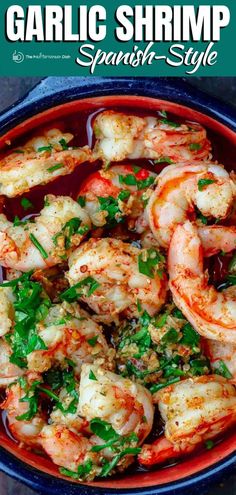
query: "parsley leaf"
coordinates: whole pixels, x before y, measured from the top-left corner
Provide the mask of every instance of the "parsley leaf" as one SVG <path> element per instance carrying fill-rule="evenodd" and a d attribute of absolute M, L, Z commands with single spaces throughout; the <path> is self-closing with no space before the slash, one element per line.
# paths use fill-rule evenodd
<path fill-rule="evenodd" d="M 192 151 L 196 151 L 201 149 L 203 147 L 198 143 L 192 143 L 189 145 L 189 149 Z"/>
<path fill-rule="evenodd" d="M 198 184 L 198 189 L 199 191 L 203 191 L 207 186 L 215 182 L 215 180 L 211 179 L 199 179 Z"/>
<path fill-rule="evenodd" d="M 22 198 L 21 201 L 21 205 L 25 211 L 29 209 L 32 209 L 34 206 L 30 200 L 26 198 Z"/>
<path fill-rule="evenodd" d="M 138 257 L 138 264 L 139 272 L 149 277 L 150 278 L 154 278 L 157 273 L 157 268 L 159 268 L 159 264 L 164 261 L 164 256 L 159 253 L 156 249 L 152 248 L 151 248 L 147 250 L 143 250 L 141 254 Z"/>
<path fill-rule="evenodd" d="M 88 297 L 93 294 L 100 285 L 94 278 L 90 277 L 86 277 L 86 278 L 82 280 L 62 293 L 59 298 L 68 302 L 73 302 L 77 300 L 78 298 L 83 297 Z"/>
<path fill-rule="evenodd" d="M 59 470 L 61 474 L 74 479 L 78 480 L 82 480 L 86 479 L 91 471 L 93 465 L 92 460 L 88 459 L 85 463 L 79 465 L 77 469 L 77 472 L 74 472 L 63 467 L 62 466 Z"/>
<path fill-rule="evenodd" d="M 227 366 L 223 360 L 218 360 L 215 364 L 214 369 L 215 373 L 220 375 L 226 378 L 226 379 L 230 379 L 233 378 L 233 377 Z"/>

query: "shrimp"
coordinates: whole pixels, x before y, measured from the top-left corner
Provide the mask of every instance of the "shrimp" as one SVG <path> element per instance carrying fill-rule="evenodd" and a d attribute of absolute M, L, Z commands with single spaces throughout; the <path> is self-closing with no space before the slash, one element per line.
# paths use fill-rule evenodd
<path fill-rule="evenodd" d="M 204 351 L 210 361 L 212 369 L 216 372 L 222 374 L 232 382 L 236 384 L 236 345 L 229 343 L 224 343 L 214 340 L 206 339 L 202 339 Z"/>
<path fill-rule="evenodd" d="M 70 253 L 73 248 L 78 246 L 90 228 L 91 224 L 88 214 L 79 205 L 76 201 L 69 197 L 48 195 L 46 196 L 45 205 L 38 216 L 32 221 L 20 222 L 20 225 L 15 225 L 8 221 L 4 214 L 0 214 L 0 262 L 4 267 L 11 268 L 24 272 L 39 268 L 46 268 L 59 263 Z"/>
<path fill-rule="evenodd" d="M 198 234 L 200 238 L 203 247 L 204 257 L 208 257 L 216 254 L 219 252 L 229 253 L 236 249 L 236 226 L 232 226 L 210 225 L 212 226 L 198 227 Z"/>
<path fill-rule="evenodd" d="M 24 444 L 32 446 L 40 446 L 38 436 L 45 423 L 45 422 L 39 411 L 29 420 L 20 417 L 30 412 L 29 403 L 28 401 L 23 400 L 26 396 L 25 386 L 21 385 L 19 381 L 10 386 L 7 390 L 6 400 L 1 405 L 2 409 L 6 410 L 9 427 L 12 434 L 16 439 Z M 41 379 L 39 374 L 33 373 L 29 373 L 27 377 L 27 381 L 26 385 L 29 389 L 37 381 L 38 383 Z M 28 392 L 32 395 L 34 393 Z"/>
<path fill-rule="evenodd" d="M 100 170 L 90 175 L 82 185 L 79 192 L 79 198 L 85 202 L 85 208 L 89 215 L 93 224 L 98 227 L 106 225 L 111 225 L 122 222 L 128 215 L 129 227 L 133 228 L 137 217 L 143 213 L 144 207 L 143 193 L 145 193 L 148 187 L 152 185 L 155 181 L 156 174 L 136 166 L 128 165 L 118 165 L 109 168 L 108 171 Z"/>
<path fill-rule="evenodd" d="M 183 225 L 179 225 L 176 229 L 171 240 L 168 257 L 169 286 L 173 296 L 174 301 L 177 306 L 199 334 L 206 338 L 232 343 L 236 344 L 236 290 L 235 286 L 231 287 L 219 292 L 212 286 L 208 284 L 208 273 L 204 272 L 203 263 L 203 251 L 197 229 L 193 224 L 188 221 Z"/>
<path fill-rule="evenodd" d="M 192 165 L 188 164 L 178 164 L 167 167 L 159 174 L 157 186 L 150 198 L 147 207 L 147 220 L 152 231 L 161 246 L 168 248 L 171 237 L 177 225 L 183 223 L 185 220 L 195 218 L 195 208 L 196 206 L 204 217 L 213 217 L 219 219 L 224 219 L 229 214 L 236 195 L 236 188 L 228 173 L 222 166 L 211 163 L 196 163 Z"/>
<path fill-rule="evenodd" d="M 80 398 L 79 403 L 79 414 L 84 417 L 89 421 L 96 417 L 111 424 L 115 431 L 120 435 L 128 435 L 135 432 L 141 444 L 150 432 L 152 427 L 154 410 L 150 392 L 141 385 L 133 382 L 114 373 L 108 371 L 97 365 L 83 364 L 82 368 L 79 394 Z"/>
<path fill-rule="evenodd" d="M 140 117 L 112 111 L 108 110 L 101 113 L 95 118 L 93 126 L 94 132 L 97 139 L 94 151 L 94 154 L 106 161 L 121 161 L 128 158 L 131 159 L 144 158 L 155 159 L 168 162 L 186 162 L 196 160 L 205 160 L 211 158 L 210 152 L 211 148 L 211 144 L 207 138 L 206 131 L 200 124 L 195 123 L 183 124 L 173 123 L 166 119 L 162 119 L 155 117 Z"/>
<path fill-rule="evenodd" d="M 157 402 L 162 418 L 165 423 L 165 437 L 158 438 L 152 445 L 144 444 L 141 452 L 138 457 L 140 463 L 147 466 L 162 462 L 168 459 L 186 454 L 192 451 L 203 442 L 216 437 L 220 435 L 236 422 L 236 393 L 235 388 L 222 377 L 212 375 L 191 378 L 171 385 L 157 392 L 154 397 L 154 402 Z"/>
<path fill-rule="evenodd" d="M 18 378 L 19 377 L 23 375 L 24 371 L 16 365 L 10 362 L 11 352 L 11 348 L 3 338 L 1 338 L 0 341 L 0 387 L 5 387 L 17 380 Z"/>
<path fill-rule="evenodd" d="M 98 454 L 91 452 L 93 444 L 89 439 L 70 430 L 62 425 L 46 425 L 42 430 L 39 437 L 39 441 L 44 450 L 54 463 L 77 474 L 79 466 L 83 467 L 91 465 L 91 469 L 88 469 L 88 475 L 87 479 L 93 479 L 100 470 L 95 467 L 98 462 Z M 80 478 L 78 474 L 78 479 L 82 479 L 83 475 Z"/>
<path fill-rule="evenodd" d="M 9 287 L 0 287 L 0 337 L 1 337 L 8 333 L 11 329 L 13 325 L 14 317 L 14 307 L 13 309 L 14 296 L 11 288 Z"/>
<path fill-rule="evenodd" d="M 89 317 L 89 315 L 76 304 L 70 304 L 64 303 L 62 304 L 57 304 L 51 307 L 45 320 L 37 324 L 37 332 L 39 336 L 47 346 L 47 350 L 36 350 L 27 355 L 28 368 L 32 371 L 43 373 L 54 365 L 63 364 L 66 358 L 71 359 L 75 365 L 75 372 L 79 374 L 83 362 L 92 362 L 96 359 L 104 357 L 108 352 L 108 346 L 104 337 L 100 326 Z"/>
<path fill-rule="evenodd" d="M 43 136 L 39 136 L 34 138 L 15 152 L 13 152 L 0 160 L 0 171 L 1 175 L 0 194 L 11 198 L 28 191 L 34 186 L 50 182 L 61 176 L 69 174 L 79 165 L 87 161 L 91 161 L 91 150 L 87 147 L 74 149 L 74 148 L 67 149 L 67 144 L 74 136 L 70 134 L 62 134 L 58 129 L 52 129 Z"/>
<path fill-rule="evenodd" d="M 75 284 L 75 296 L 77 287 L 78 299 L 84 301 L 102 318 L 108 323 L 118 318 L 121 313 L 129 317 L 138 316 L 137 300 L 138 300 L 151 316 L 157 312 L 165 301 L 167 285 L 166 276 L 163 271 L 163 257 L 155 250 L 141 250 L 118 239 L 104 238 L 102 239 L 91 239 L 75 251 L 69 258 L 69 270 L 67 277 L 71 286 Z M 91 283 L 96 284 L 86 292 L 87 282 Z M 152 268 L 148 268 L 150 262 Z"/>

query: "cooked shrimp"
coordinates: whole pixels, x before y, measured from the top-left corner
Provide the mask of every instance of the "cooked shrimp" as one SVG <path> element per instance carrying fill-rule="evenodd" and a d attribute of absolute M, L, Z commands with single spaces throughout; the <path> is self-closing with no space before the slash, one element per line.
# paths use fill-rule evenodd
<path fill-rule="evenodd" d="M 141 385 L 133 382 L 114 373 L 108 371 L 96 365 L 84 364 L 82 368 L 80 387 L 79 413 L 89 421 L 96 417 L 111 424 L 115 431 L 121 435 L 127 435 L 134 432 L 138 437 L 140 444 L 150 432 L 152 427 L 154 410 L 151 397 L 150 392 Z"/>
<path fill-rule="evenodd" d="M 37 350 L 27 355 L 28 368 L 33 371 L 42 373 L 54 366 L 65 363 L 65 359 L 68 358 L 74 362 L 76 374 L 79 374 L 83 362 L 92 362 L 96 359 L 104 357 L 108 351 L 108 346 L 104 337 L 100 326 L 89 317 L 88 313 L 79 308 L 78 304 L 71 304 L 64 303 L 62 304 L 57 304 L 51 307 L 45 320 L 37 324 L 37 328 L 38 334 L 47 347 L 47 350 Z"/>
<path fill-rule="evenodd" d="M 79 198 L 82 197 L 85 202 L 85 208 L 89 215 L 93 224 L 97 226 L 111 225 L 123 221 L 124 217 L 128 216 L 129 222 L 129 226 L 133 228 L 136 218 L 143 212 L 144 208 L 143 194 L 149 186 L 153 184 L 155 180 L 156 174 L 142 168 L 130 165 L 119 165 L 108 168 L 108 171 L 100 170 L 90 175 L 81 186 L 79 193 Z M 104 198 L 108 199 L 105 202 Z"/>
<path fill-rule="evenodd" d="M 161 246 L 168 248 L 171 237 L 177 225 L 182 223 L 186 220 L 195 217 L 195 205 L 203 216 L 221 219 L 226 218 L 230 211 L 236 195 L 236 188 L 228 173 L 222 166 L 209 163 L 198 163 L 193 165 L 183 164 L 173 165 L 165 168 L 158 177 L 158 184 L 151 196 L 147 206 L 147 216 L 148 222 L 153 233 Z"/>
<path fill-rule="evenodd" d="M 69 271 L 67 275 L 70 285 L 79 284 L 82 288 L 85 283 L 85 287 L 78 291 L 78 298 L 85 302 L 100 316 L 106 319 L 107 323 L 111 322 L 121 314 L 121 313 L 129 317 L 138 316 L 137 302 L 140 301 L 142 308 L 147 310 L 150 316 L 157 312 L 165 301 L 167 284 L 165 275 L 162 270 L 163 264 L 163 259 L 156 250 L 141 250 L 120 240 L 116 239 L 102 238 L 104 239 L 91 239 L 87 242 L 82 244 L 69 258 Z M 96 282 L 95 290 L 86 293 L 86 279 L 91 282 L 91 280 Z M 144 269 L 150 262 L 152 266 L 151 271 Z"/>
<path fill-rule="evenodd" d="M 165 423 L 165 438 L 158 439 L 151 445 L 144 445 L 139 456 L 139 461 L 145 465 L 150 466 L 168 459 L 182 455 L 192 451 L 200 444 L 221 434 L 236 422 L 236 393 L 235 388 L 222 377 L 214 376 L 203 376 L 185 380 L 171 385 L 163 389 L 155 394 L 154 402 L 157 402 L 162 418 Z"/>
<path fill-rule="evenodd" d="M 27 221 L 20 225 L 15 225 L 8 221 L 4 214 L 0 214 L 0 262 L 4 267 L 11 268 L 25 272 L 32 269 L 49 267 L 61 262 L 62 259 L 69 254 L 74 247 L 78 246 L 90 228 L 91 224 L 88 214 L 80 207 L 78 203 L 69 197 L 48 195 L 43 209 L 33 222 Z"/>
<path fill-rule="evenodd" d="M 224 343 L 214 340 L 207 339 L 207 340 L 204 339 L 203 345 L 205 353 L 210 360 L 211 366 L 215 372 L 222 374 L 232 382 L 236 382 L 236 345 L 229 343 L 224 342 Z"/>
<path fill-rule="evenodd" d="M 8 155 L 4 158 L 0 159 L 0 171 L 1 175 L 0 194 L 10 197 L 14 197 L 29 190 L 34 186 L 50 182 L 61 176 L 69 174 L 78 166 L 82 163 L 91 160 L 91 153 L 88 147 L 80 148 L 76 149 L 72 148 L 67 149 L 67 143 L 72 140 L 73 135 L 68 133 L 63 134 L 57 129 L 52 129 L 43 135 L 34 138 L 21 147 L 21 149 Z"/>
<path fill-rule="evenodd" d="M 236 226 L 230 226 L 210 225 L 212 226 L 198 227 L 198 234 L 200 238 L 202 245 L 204 253 L 204 257 L 212 256 L 220 252 L 229 253 L 236 249 Z"/>
<path fill-rule="evenodd" d="M 88 438 L 78 434 L 61 425 L 47 425 L 42 430 L 39 437 L 39 441 L 44 450 L 56 465 L 66 468 L 76 473 L 79 466 L 84 465 L 90 460 L 93 465 L 93 469 L 90 474 L 92 480 L 98 471 L 95 467 L 98 459 L 98 454 L 91 452 L 91 448 L 93 445 Z"/>
<path fill-rule="evenodd" d="M 13 306 L 14 296 L 11 288 L 9 287 L 0 287 L 0 337 L 1 337 L 6 334 L 11 330 L 13 324 L 14 316 L 14 310 Z"/>
<path fill-rule="evenodd" d="M 203 253 L 201 243 L 197 229 L 193 224 L 187 222 L 183 225 L 179 225 L 176 229 L 171 240 L 168 258 L 168 268 L 170 279 L 169 284 L 175 304 L 179 307 L 187 319 L 192 325 L 198 333 L 204 337 L 225 342 L 236 343 L 236 290 L 235 286 L 228 288 L 219 293 L 213 286 L 208 285 L 208 275 L 203 268 Z"/>
<path fill-rule="evenodd" d="M 143 118 L 136 116 L 112 111 L 108 110 L 101 113 L 95 118 L 93 127 L 95 135 L 97 139 L 94 152 L 99 157 L 106 161 L 120 161 L 128 158 L 132 159 L 143 158 L 160 159 L 167 162 L 171 160 L 174 162 L 198 160 L 202 160 L 210 158 L 211 145 L 206 135 L 206 130 L 199 124 L 194 123 L 184 124 L 172 123 L 166 119 L 154 117 L 147 117 Z"/>
<path fill-rule="evenodd" d="M 1 338 L 0 341 L 0 387 L 5 387 L 11 383 L 12 383 L 17 380 L 17 378 L 23 375 L 24 371 L 16 365 L 10 362 L 11 352 L 11 348 L 3 338 Z"/>
<path fill-rule="evenodd" d="M 7 411 L 7 417 L 10 431 L 17 440 L 31 446 L 39 446 L 39 440 L 38 436 L 45 423 L 39 411 L 29 420 L 21 419 L 21 416 L 29 412 L 29 401 L 22 401 L 26 396 L 26 392 L 21 384 L 18 382 L 9 387 L 7 390 L 7 395 L 6 399 L 1 406 L 1 408 Z M 27 387 L 29 387 L 36 381 L 41 380 L 40 375 L 34 373 L 30 373 L 27 378 Z"/>

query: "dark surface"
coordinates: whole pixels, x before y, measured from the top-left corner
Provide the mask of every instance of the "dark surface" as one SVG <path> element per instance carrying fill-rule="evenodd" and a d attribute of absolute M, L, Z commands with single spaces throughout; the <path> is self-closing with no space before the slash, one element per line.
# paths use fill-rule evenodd
<path fill-rule="evenodd" d="M 189 78 L 188 82 L 226 102 L 236 107 L 236 78 Z M 21 97 L 36 84 L 40 81 L 40 78 L 1 78 L 0 112 L 2 111 Z M 35 495 L 36 492 L 0 473 L 0 495 Z M 212 485 L 212 488 L 208 491 L 207 495 L 236 495 L 236 475 L 232 476 L 223 483 L 219 484 L 216 486 Z"/>

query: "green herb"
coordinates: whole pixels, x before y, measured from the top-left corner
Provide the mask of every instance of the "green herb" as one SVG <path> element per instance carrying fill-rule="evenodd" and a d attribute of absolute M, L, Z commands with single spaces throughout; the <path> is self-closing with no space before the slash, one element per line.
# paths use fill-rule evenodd
<path fill-rule="evenodd" d="M 209 450 L 211 450 L 214 446 L 215 445 L 213 441 L 212 440 L 208 440 L 204 442 L 206 443 L 204 444 L 206 449 Z"/>
<path fill-rule="evenodd" d="M 73 302 L 77 300 L 78 298 L 83 297 L 88 297 L 93 294 L 100 285 L 94 278 L 90 277 L 87 277 L 81 281 L 68 289 L 65 291 L 60 295 L 60 299 L 64 300 L 68 302 Z"/>
<path fill-rule="evenodd" d="M 179 339 L 179 335 L 177 331 L 173 328 L 170 328 L 161 339 L 162 343 L 167 344 L 173 343 L 177 343 Z"/>
<path fill-rule="evenodd" d="M 49 202 L 48 196 L 45 196 L 44 201 L 44 207 L 48 207 L 50 204 L 50 200 Z"/>
<path fill-rule="evenodd" d="M 167 112 L 165 110 L 161 110 L 157 113 L 159 113 L 159 115 L 165 118 L 167 118 Z"/>
<path fill-rule="evenodd" d="M 208 217 L 205 216 L 199 212 L 197 216 L 198 219 L 205 225 L 209 224 L 208 223 Z"/>
<path fill-rule="evenodd" d="M 236 253 L 235 253 L 231 260 L 229 264 L 229 272 L 235 272 L 236 270 Z"/>
<path fill-rule="evenodd" d="M 220 375 L 226 378 L 226 379 L 230 379 L 233 378 L 233 377 L 227 366 L 223 360 L 220 360 L 215 363 L 215 373 Z"/>
<path fill-rule="evenodd" d="M 90 370 L 89 377 L 89 379 L 94 381 L 98 381 L 95 375 L 92 370 Z"/>
<path fill-rule="evenodd" d="M 48 258 L 48 254 L 47 253 L 43 247 L 39 242 L 34 235 L 35 234 L 30 233 L 29 237 L 30 237 L 31 242 L 33 243 L 40 253 L 43 258 L 43 259 L 47 259 Z"/>
<path fill-rule="evenodd" d="M 107 198 L 102 197 L 98 197 L 98 199 L 100 206 L 100 211 L 107 211 L 106 222 L 109 226 L 113 226 L 117 223 L 123 222 L 124 219 L 122 211 L 120 209 L 119 205 L 118 200 L 124 201 L 126 199 L 130 196 L 130 192 L 128 191 L 121 191 L 118 196 L 118 198 L 114 198 L 111 196 L 105 197 Z"/>
<path fill-rule="evenodd" d="M 85 208 L 86 201 L 86 197 L 84 196 L 79 196 L 77 199 L 78 204 L 83 208 L 84 206 Z"/>
<path fill-rule="evenodd" d="M 51 152 L 53 150 L 53 146 L 50 144 L 47 146 L 39 147 L 37 150 L 37 152 Z"/>
<path fill-rule="evenodd" d="M 198 184 L 198 189 L 199 191 L 203 191 L 207 186 L 215 182 L 215 180 L 211 179 L 199 179 Z"/>
<path fill-rule="evenodd" d="M 123 190 L 119 193 L 118 198 L 120 201 L 124 201 L 129 198 L 131 193 L 129 193 L 131 192 L 127 190 Z"/>
<path fill-rule="evenodd" d="M 25 211 L 29 209 L 32 209 L 34 206 L 30 200 L 26 198 L 22 198 L 21 201 L 21 205 Z"/>
<path fill-rule="evenodd" d="M 168 125 L 174 128 L 180 127 L 180 124 L 169 120 L 167 119 L 163 119 L 159 121 L 161 122 L 160 123 Z"/>
<path fill-rule="evenodd" d="M 61 146 L 63 150 L 68 150 L 68 145 L 65 139 L 63 137 L 59 142 L 59 143 Z"/>
<path fill-rule="evenodd" d="M 87 339 L 87 343 L 88 342 L 90 346 L 95 347 L 96 343 L 97 345 L 98 336 L 95 336 L 89 339 Z"/>
<path fill-rule="evenodd" d="M 153 248 L 148 249 L 142 252 L 138 257 L 138 264 L 139 272 L 149 277 L 150 278 L 154 278 L 160 263 L 164 261 L 164 257 L 157 250 Z"/>
<path fill-rule="evenodd" d="M 168 316 L 168 313 L 164 313 L 163 315 L 158 316 L 156 320 L 155 321 L 155 327 L 158 328 L 164 328 L 162 327 L 166 324 Z"/>
<path fill-rule="evenodd" d="M 175 317 L 179 319 L 184 319 L 184 316 L 182 312 L 177 307 L 172 311 L 172 315 Z"/>
<path fill-rule="evenodd" d="M 227 278 L 230 285 L 236 285 L 236 275 L 231 275 L 230 273 Z"/>
<path fill-rule="evenodd" d="M 87 460 L 84 464 L 79 465 L 77 469 L 77 472 L 74 472 L 63 467 L 61 468 L 59 468 L 60 473 L 65 476 L 70 477 L 77 480 L 85 480 L 91 471 L 93 464 L 91 460 Z"/>
<path fill-rule="evenodd" d="M 178 377 L 176 377 L 164 383 L 155 384 L 150 387 L 150 392 L 153 394 L 164 388 L 180 381 L 180 378 Z"/>
<path fill-rule="evenodd" d="M 105 460 L 103 467 L 100 473 L 101 478 L 102 477 L 106 477 L 116 466 L 122 457 L 126 456 L 127 455 L 136 455 L 140 453 L 141 452 L 141 448 L 127 448 L 115 456 L 113 458 L 111 461 Z"/>
<path fill-rule="evenodd" d="M 119 440 L 120 436 L 113 428 L 111 424 L 98 418 L 95 418 L 90 421 L 90 428 L 93 433 L 100 438 L 105 441 L 114 441 Z"/>
<path fill-rule="evenodd" d="M 13 152 L 11 153 L 15 153 L 24 154 L 24 150 L 16 149 L 11 151 Z"/>
<path fill-rule="evenodd" d="M 193 359 L 195 360 L 190 360 L 190 365 L 192 374 L 195 376 L 200 375 L 204 375 L 206 372 L 206 368 L 209 369 L 209 361 L 206 359 Z"/>
<path fill-rule="evenodd" d="M 167 156 L 162 156 L 158 159 L 155 159 L 154 162 L 155 164 L 164 163 L 172 164 L 174 163 L 173 160 L 172 160 Z"/>
<path fill-rule="evenodd" d="M 197 347 L 198 347 L 200 341 L 200 337 L 190 324 L 191 323 L 187 323 L 181 330 L 183 335 L 182 340 L 181 338 L 180 342 L 182 345 L 186 345 L 192 348 Z"/>
<path fill-rule="evenodd" d="M 38 410 L 38 393 L 37 388 L 40 383 L 40 381 L 35 381 L 31 386 L 25 396 L 18 401 L 23 402 L 28 402 L 29 407 L 27 412 L 21 415 L 17 416 L 16 417 L 17 420 L 22 421 L 28 421 L 33 418 L 36 414 Z"/>
<path fill-rule="evenodd" d="M 108 160 L 107 160 L 103 163 L 103 167 L 105 171 L 108 170 L 111 164 L 112 163 Z"/>
<path fill-rule="evenodd" d="M 65 249 L 69 249 L 71 246 L 71 237 L 76 234 L 83 235 L 88 232 L 89 228 L 88 224 L 81 227 L 82 220 L 78 217 L 73 217 L 75 218 L 72 218 L 67 222 L 65 224 L 62 228 L 61 231 L 54 235 L 53 240 L 54 244 L 58 245 L 58 239 L 63 238 L 65 239 Z"/>
<path fill-rule="evenodd" d="M 53 166 L 48 168 L 47 171 L 50 172 L 50 173 L 55 171 L 59 169 L 64 167 L 64 164 L 62 163 L 58 163 L 60 164 L 56 164 Z"/>
<path fill-rule="evenodd" d="M 145 179 L 138 180 L 136 176 L 131 174 L 126 174 L 128 175 L 119 175 L 119 181 L 121 184 L 125 184 L 129 186 L 136 186 L 138 190 L 141 190 L 150 187 L 155 181 L 155 177 L 151 176 L 150 176 Z"/>
<path fill-rule="evenodd" d="M 26 220 L 24 221 L 20 220 L 18 216 L 15 216 L 13 221 L 13 225 L 14 227 L 19 226 L 25 226 L 27 222 Z"/>
<path fill-rule="evenodd" d="M 192 143 L 189 145 L 189 149 L 192 151 L 196 151 L 201 149 L 203 147 L 198 143 Z"/>

